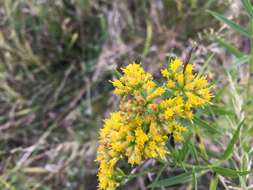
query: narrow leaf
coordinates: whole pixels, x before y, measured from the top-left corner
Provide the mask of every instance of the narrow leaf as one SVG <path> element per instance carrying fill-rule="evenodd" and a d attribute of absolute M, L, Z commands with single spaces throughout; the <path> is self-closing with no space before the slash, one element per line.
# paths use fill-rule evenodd
<path fill-rule="evenodd" d="M 186 156 L 187 156 L 189 152 L 188 143 L 189 142 L 191 137 L 192 137 L 192 134 L 191 134 L 187 136 L 184 142 L 186 142 L 182 145 L 184 146 L 179 150 L 179 154 L 178 158 L 179 162 L 183 162 L 186 158 Z"/>
<path fill-rule="evenodd" d="M 253 72 L 253 40 L 252 37 L 250 42 L 251 44 L 251 48 L 250 63 L 250 71 Z M 251 35 L 253 38 L 253 17 L 250 21 L 250 29 Z"/>
<path fill-rule="evenodd" d="M 220 158 L 222 160 L 227 160 L 231 157 L 233 152 L 234 146 L 236 143 L 239 137 L 240 130 L 242 125 L 243 125 L 244 120 L 240 122 L 236 130 L 233 135 L 233 136 L 226 149 L 224 153 L 223 152 L 223 156 L 222 154 Z"/>
<path fill-rule="evenodd" d="M 246 175 L 250 173 L 250 171 L 240 171 L 227 168 L 221 167 L 214 166 L 216 167 L 211 167 L 212 170 L 217 173 L 223 176 L 228 177 L 235 177 L 242 176 Z"/>
<path fill-rule="evenodd" d="M 164 165 L 158 173 L 154 181 L 155 184 L 159 179 L 161 176 L 163 172 L 168 166 L 168 164 L 164 164 Z M 153 187 L 151 190 L 152 190 L 155 188 Z"/>
<path fill-rule="evenodd" d="M 226 24 L 233 29 L 246 36 L 250 38 L 251 38 L 251 37 L 250 33 L 241 26 L 234 22 L 230 20 L 225 17 L 224 16 L 212 11 L 207 11 L 211 14 L 217 19 Z"/>
<path fill-rule="evenodd" d="M 194 117 L 193 122 L 200 127 L 204 128 L 204 129 L 208 130 L 213 133 L 220 133 L 220 131 L 218 131 L 218 129 L 213 126 L 209 125 L 208 123 L 201 119 L 197 117 Z"/>
<path fill-rule="evenodd" d="M 212 105 L 210 106 L 212 110 L 215 114 L 222 115 L 232 115 L 235 113 L 231 110 L 227 110 L 229 109 L 224 108 L 224 105 L 222 108 L 222 105 L 221 105 L 215 104 L 217 105 Z"/>
<path fill-rule="evenodd" d="M 226 50 L 234 55 L 238 58 L 242 57 L 244 54 L 230 43 L 225 40 L 226 39 L 221 38 L 217 38 L 217 42 L 218 42 L 220 46 L 224 47 Z"/>
<path fill-rule="evenodd" d="M 186 172 L 182 174 L 168 178 L 169 179 L 164 179 L 152 184 L 148 186 L 148 188 L 157 187 L 167 187 L 179 184 L 184 184 L 182 183 L 190 182 L 192 179 L 192 171 L 187 171 L 189 172 Z M 196 172 L 196 178 L 201 176 L 202 175 L 208 171 L 206 170 L 202 171 L 200 171 Z M 196 169 L 195 171 L 197 171 Z"/>
<path fill-rule="evenodd" d="M 210 183 L 209 190 L 217 190 L 218 180 L 218 176 L 216 173 L 215 175 L 212 179 Z"/>
<path fill-rule="evenodd" d="M 194 145 L 192 144 L 194 143 L 189 142 L 189 149 L 191 153 L 191 154 L 193 157 L 196 163 L 199 163 L 197 150 L 196 149 Z"/>
<path fill-rule="evenodd" d="M 192 185 L 193 183 L 194 190 L 195 190 L 199 189 L 197 187 L 197 179 L 196 174 L 195 167 L 193 167 L 192 174 Z"/>
<path fill-rule="evenodd" d="M 117 78 L 123 77 L 122 76 L 122 74 L 117 70 L 115 70 L 114 73 Z"/>
<path fill-rule="evenodd" d="M 250 17 L 253 18 L 253 11 L 251 3 L 249 0 L 241 0 L 241 1 L 243 5 L 243 6 L 247 12 Z"/>

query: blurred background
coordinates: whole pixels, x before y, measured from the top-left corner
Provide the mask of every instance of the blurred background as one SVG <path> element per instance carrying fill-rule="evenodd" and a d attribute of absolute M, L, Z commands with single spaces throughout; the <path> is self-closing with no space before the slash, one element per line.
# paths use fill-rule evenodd
<path fill-rule="evenodd" d="M 198 70 L 203 67 L 211 80 L 220 79 L 217 88 L 226 86 L 224 69 L 239 68 L 231 64 L 235 58 L 226 51 L 221 45 L 226 43 L 220 39 L 227 39 L 239 49 L 246 53 L 250 51 L 249 40 L 238 35 L 215 19 L 207 10 L 213 10 L 244 25 L 247 20 L 239 0 L 86 0 L 0 0 L 0 7 L 0 175 L 0 189 L 23 190 L 95 190 L 97 185 L 97 163 L 95 163 L 98 133 L 103 124 L 103 119 L 113 110 L 117 109 L 118 100 L 112 92 L 113 88 L 109 81 L 116 77 L 115 69 L 132 62 L 141 62 L 144 68 L 155 75 L 159 75 L 159 70 L 165 66 L 169 56 L 178 56 L 184 58 L 194 42 L 198 44 L 191 58 Z M 137 179 L 121 189 L 143 189 L 142 179 Z M 241 83 L 246 76 L 244 72 L 245 67 L 241 66 L 239 70 L 239 77 Z M 179 186 L 174 189 L 186 189 Z"/>

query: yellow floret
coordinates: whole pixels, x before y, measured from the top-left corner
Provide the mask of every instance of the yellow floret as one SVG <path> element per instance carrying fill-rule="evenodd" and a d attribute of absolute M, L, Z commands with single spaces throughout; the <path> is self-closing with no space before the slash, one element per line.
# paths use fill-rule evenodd
<path fill-rule="evenodd" d="M 150 100 L 162 95 L 162 93 L 163 95 L 165 91 L 164 88 L 160 87 L 157 88 L 151 93 L 147 96 L 147 99 Z"/>
<path fill-rule="evenodd" d="M 178 68 L 181 66 L 182 66 L 183 63 L 182 62 L 180 59 L 177 58 L 171 62 L 170 67 L 173 72 L 177 72 Z"/>
<path fill-rule="evenodd" d="M 169 77 L 169 73 L 167 69 L 162 69 L 161 72 L 162 76 L 166 78 L 168 78 Z"/>
<path fill-rule="evenodd" d="M 167 87 L 170 89 L 172 89 L 176 87 L 175 82 L 172 80 L 168 80 L 167 83 Z"/>
<path fill-rule="evenodd" d="M 141 128 L 137 128 L 135 132 L 136 139 L 136 143 L 139 148 L 139 149 L 143 149 L 145 143 L 148 139 L 148 137 L 146 133 L 144 133 L 144 132 Z"/>

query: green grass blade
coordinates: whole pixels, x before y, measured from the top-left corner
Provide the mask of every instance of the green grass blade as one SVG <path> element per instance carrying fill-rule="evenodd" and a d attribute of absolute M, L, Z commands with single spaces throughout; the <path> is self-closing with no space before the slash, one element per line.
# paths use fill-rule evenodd
<path fill-rule="evenodd" d="M 215 54 L 213 53 L 209 56 L 208 57 L 206 61 L 205 61 L 203 65 L 198 74 L 198 77 L 202 76 L 204 73 L 204 72 L 213 58 Z"/>
<path fill-rule="evenodd" d="M 189 142 L 189 146 L 188 146 L 192 156 L 196 163 L 199 163 L 199 158 L 198 160 L 199 156 L 198 158 L 198 153 L 193 143 L 191 142 Z"/>
<path fill-rule="evenodd" d="M 234 114 L 233 110 L 229 110 L 229 108 L 225 108 L 223 107 L 225 106 L 221 105 L 215 104 L 217 105 L 211 105 L 210 107 L 215 114 L 222 115 L 234 115 Z"/>
<path fill-rule="evenodd" d="M 192 138 L 192 134 L 191 134 L 187 136 L 184 142 L 183 146 L 179 151 L 179 153 L 178 158 L 179 162 L 183 162 L 186 158 L 189 152 L 188 141 L 189 143 L 191 136 Z"/>
<path fill-rule="evenodd" d="M 243 6 L 247 12 L 250 17 L 253 18 L 253 9 L 250 1 L 248 0 L 241 0 L 241 1 L 243 5 Z"/>
<path fill-rule="evenodd" d="M 209 10 L 208 12 L 212 15 L 217 19 L 226 24 L 233 29 L 237 31 L 243 35 L 248 37 L 251 38 L 251 37 L 250 33 L 241 26 L 234 22 L 228 19 L 222 15 L 219 14 L 215 12 Z"/>
<path fill-rule="evenodd" d="M 216 167 L 211 167 L 212 170 L 217 173 L 223 176 L 228 177 L 233 177 L 231 178 L 235 177 L 242 176 L 246 175 L 250 173 L 250 171 L 240 171 L 227 168 L 215 166 Z"/>
<path fill-rule="evenodd" d="M 191 181 L 192 177 L 192 171 L 190 171 L 179 175 L 166 179 L 161 180 L 151 184 L 151 185 L 148 186 L 148 188 L 159 187 L 166 187 L 175 185 L 180 184 Z"/>
<path fill-rule="evenodd" d="M 192 179 L 192 171 L 187 171 L 189 172 L 186 172 L 182 174 L 168 178 L 169 179 L 164 179 L 152 184 L 148 186 L 148 188 L 159 187 L 167 187 L 179 184 L 184 184 L 182 183 L 190 182 Z M 198 173 L 195 169 L 196 174 L 196 178 L 201 176 L 202 175 L 208 171 L 206 170 L 202 171 L 198 171 Z"/>
<path fill-rule="evenodd" d="M 245 55 L 239 58 L 235 59 L 235 64 L 237 67 L 241 65 L 246 63 L 250 63 L 250 61 L 252 58 L 252 56 L 248 55 L 245 54 Z"/>
<path fill-rule="evenodd" d="M 220 134 L 221 132 L 215 127 L 211 125 L 210 125 L 205 121 L 197 117 L 194 117 L 193 121 L 194 123 L 195 124 L 200 127 L 209 131 L 212 133 Z"/>
<path fill-rule="evenodd" d="M 128 181 L 128 182 L 133 179 L 141 176 L 147 175 L 147 173 L 154 172 L 156 172 L 155 168 L 150 168 L 148 169 L 147 169 L 143 171 L 133 174 L 128 174 L 130 175 L 125 176 L 126 181 Z"/>
<path fill-rule="evenodd" d="M 217 38 L 217 42 L 218 42 L 220 46 L 224 47 L 227 51 L 239 58 L 243 56 L 244 54 L 239 50 L 231 44 L 224 39 L 222 38 Z"/>
<path fill-rule="evenodd" d="M 251 43 L 250 41 L 251 45 L 251 49 L 250 62 L 250 71 L 253 72 L 253 38 L 252 40 L 253 36 L 253 19 L 251 19 L 250 22 L 250 31 L 252 38 L 251 39 Z"/>
<path fill-rule="evenodd" d="M 222 160 L 228 160 L 232 155 L 235 143 L 236 143 L 239 137 L 240 130 L 243 124 L 244 120 L 240 122 L 236 130 L 233 135 L 233 136 L 226 149 L 222 156 L 219 158 Z"/>
<path fill-rule="evenodd" d="M 198 189 L 197 186 L 197 179 L 196 174 L 195 167 L 193 167 L 192 174 L 192 183 L 194 188 L 192 189 L 197 190 Z"/>
<path fill-rule="evenodd" d="M 123 77 L 122 76 L 122 74 L 117 70 L 115 70 L 114 73 L 117 78 Z"/>
<path fill-rule="evenodd" d="M 0 176 L 0 184 L 4 184 L 2 185 L 4 186 L 6 190 L 16 190 L 16 188 L 10 184 L 10 183 L 6 181 Z"/>
<path fill-rule="evenodd" d="M 158 181 L 161 176 L 163 172 L 168 166 L 168 164 L 164 164 L 164 165 L 160 170 L 157 175 L 154 181 L 154 183 Z M 154 190 L 155 186 L 154 188 L 153 186 L 151 190 Z"/>
<path fill-rule="evenodd" d="M 151 25 L 150 21 L 147 21 L 146 37 L 144 48 L 142 55 L 144 57 L 147 55 L 150 49 L 152 38 L 152 29 L 153 31 L 152 27 L 152 23 Z"/>
<path fill-rule="evenodd" d="M 218 185 L 218 176 L 216 173 L 215 175 L 211 180 L 209 188 L 209 190 L 216 190 Z"/>

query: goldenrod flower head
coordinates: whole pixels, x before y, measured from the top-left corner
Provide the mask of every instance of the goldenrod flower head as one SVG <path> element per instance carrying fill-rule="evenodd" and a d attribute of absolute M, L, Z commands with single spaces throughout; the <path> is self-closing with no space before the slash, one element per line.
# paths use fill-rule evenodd
<path fill-rule="evenodd" d="M 154 84 L 152 82 L 152 76 L 150 73 L 146 73 L 142 67 L 139 64 L 133 63 L 131 64 L 130 64 L 126 67 L 122 69 L 124 75 L 119 79 L 117 80 L 112 81 L 112 83 L 115 88 L 115 89 L 114 93 L 118 95 L 126 95 L 133 92 L 135 90 L 144 86 L 147 88 L 153 88 Z"/>
<path fill-rule="evenodd" d="M 99 144 L 97 156 L 97 160 L 100 164 L 98 176 L 99 180 L 99 190 L 114 190 L 120 185 L 122 178 L 125 174 L 119 169 L 120 165 L 120 160 L 126 160 L 129 164 L 134 165 L 139 164 L 144 161 L 151 158 L 156 159 L 164 159 L 169 153 L 168 149 L 166 145 L 168 141 L 169 136 L 179 143 L 184 140 L 183 133 L 188 129 L 181 123 L 182 118 L 190 120 L 193 118 L 193 108 L 203 105 L 209 102 L 212 96 L 210 92 L 210 88 L 205 77 L 195 75 L 192 73 L 193 65 L 189 64 L 185 67 L 180 59 L 177 58 L 170 63 L 169 67 L 161 71 L 162 75 L 167 79 L 164 85 L 158 85 L 153 79 L 152 75 L 144 71 L 141 65 L 133 63 L 122 69 L 123 75 L 118 79 L 111 82 L 115 88 L 115 94 L 121 97 L 119 111 L 112 113 L 109 118 L 104 121 L 104 126 L 100 131 Z"/>
<path fill-rule="evenodd" d="M 162 75 L 167 79 L 167 88 L 172 91 L 175 95 L 180 96 L 184 98 L 185 104 L 187 104 L 187 107 L 191 106 L 192 107 L 196 107 L 201 106 L 209 102 L 210 102 L 212 96 L 210 92 L 210 87 L 205 77 L 196 75 L 193 74 L 193 68 L 194 70 L 193 64 L 191 64 L 183 65 L 183 63 L 180 59 L 176 58 L 176 59 L 172 60 L 169 65 L 167 69 L 165 69 L 161 70 Z M 165 73 L 169 73 L 167 74 L 165 76 Z"/>

